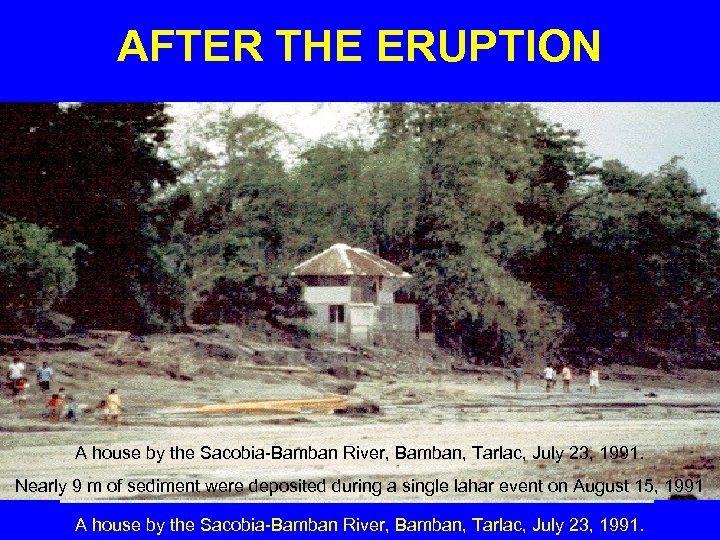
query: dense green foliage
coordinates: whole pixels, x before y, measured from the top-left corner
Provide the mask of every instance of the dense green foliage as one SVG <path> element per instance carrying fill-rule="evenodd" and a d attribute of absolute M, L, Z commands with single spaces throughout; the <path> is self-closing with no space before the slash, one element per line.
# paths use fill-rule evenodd
<path fill-rule="evenodd" d="M 225 113 L 186 153 L 185 170 L 190 172 L 193 209 L 184 216 L 184 230 L 190 234 L 195 294 L 202 299 L 195 312 L 206 320 L 248 321 L 258 317 L 249 306 L 258 306 L 260 318 L 293 305 L 264 284 L 288 274 L 292 265 L 338 241 L 364 247 L 406 267 L 416 277 L 402 294 L 419 305 L 425 329 L 431 328 L 440 344 L 484 361 L 509 360 L 527 355 L 546 357 L 565 351 L 601 350 L 636 358 L 656 349 L 698 351 L 701 345 L 716 338 L 712 302 L 717 294 L 717 216 L 675 160 L 652 175 L 639 175 L 615 163 L 597 164 L 584 152 L 576 134 L 541 121 L 533 109 L 523 104 L 380 104 L 367 114 L 375 134 L 365 140 L 327 139 L 299 148 L 291 168 L 282 155 L 293 142 L 276 124 L 254 113 L 240 118 Z"/>
<path fill-rule="evenodd" d="M 77 285 L 67 296 L 63 308 L 82 327 L 121 328 L 141 332 L 158 325 L 182 323 L 185 306 L 172 282 L 162 257 L 153 252 L 159 240 L 148 204 L 156 188 L 174 181 L 176 175 L 168 163 L 157 156 L 159 145 L 164 141 L 167 119 L 160 104 L 129 103 L 99 104 L 90 103 L 71 106 L 52 104 L 4 104 L 0 106 L 0 211 L 19 219 L 52 229 L 54 238 L 62 242 L 81 243 L 88 247 L 77 254 Z"/>
<path fill-rule="evenodd" d="M 588 187 L 581 195 L 582 204 L 575 205 L 553 232 L 547 248 L 525 263 L 524 275 L 548 298 L 564 308 L 571 330 L 569 344 L 576 348 L 596 347 L 629 358 L 644 357 L 653 348 L 701 354 L 703 348 L 717 339 L 718 320 L 713 307 L 718 291 L 717 269 L 720 258 L 718 246 L 718 217 L 716 211 L 702 200 L 702 195 L 675 159 L 651 175 L 639 175 L 614 162 L 605 163 L 596 184 Z"/>
<path fill-rule="evenodd" d="M 261 116 L 253 114 L 238 118 L 226 113 L 214 122 L 208 122 L 179 159 L 183 171 L 194 180 L 191 185 L 172 190 L 160 204 L 174 208 L 182 226 L 175 236 L 184 238 L 185 254 L 192 267 L 190 286 L 195 301 L 191 311 L 194 322 L 205 323 L 229 322 L 256 326 L 284 326 L 288 319 L 298 318 L 308 314 L 300 301 L 300 285 L 290 278 L 285 242 L 292 242 L 292 236 L 286 232 L 290 225 L 291 190 L 279 147 L 287 138 L 279 127 Z"/>
<path fill-rule="evenodd" d="M 49 230 L 34 225 L 4 218 L 0 214 L 0 333 L 27 332 L 35 332 L 49 315 L 52 308 L 74 287 L 76 279 L 76 271 L 74 262 L 75 246 L 64 246 L 51 240 Z"/>
<path fill-rule="evenodd" d="M 168 120 L 160 104 L 3 105 L 0 135 L 0 211 L 24 221 L 7 221 L 2 236 L 4 290 L 1 301 L 6 327 L 31 327 L 41 313 L 56 305 L 83 325 L 136 330 L 183 327 L 188 313 L 195 322 L 283 327 L 306 314 L 298 283 L 288 277 L 294 264 L 338 241 L 368 249 L 406 268 L 415 278 L 398 294 L 419 306 L 423 331 L 434 331 L 438 343 L 479 361 L 504 362 L 519 358 L 604 352 L 608 357 L 650 362 L 670 358 L 716 359 L 720 316 L 714 307 L 719 295 L 718 216 L 675 158 L 652 174 L 639 174 L 614 161 L 601 164 L 585 153 L 576 133 L 543 122 L 531 106 L 516 104 L 390 103 L 369 107 L 358 139 L 341 134 L 312 142 L 302 141 L 258 113 L 235 116 L 230 108 L 194 124 L 182 148 L 175 146 L 170 160 L 158 158 Z M 74 271 L 72 247 L 81 242 Z"/>

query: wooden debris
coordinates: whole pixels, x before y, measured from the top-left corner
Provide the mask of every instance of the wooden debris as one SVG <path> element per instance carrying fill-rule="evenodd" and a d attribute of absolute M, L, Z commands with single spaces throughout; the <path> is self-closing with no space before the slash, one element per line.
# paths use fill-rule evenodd
<path fill-rule="evenodd" d="M 249 413 L 260 412 L 297 413 L 306 411 L 313 412 L 317 411 L 322 412 L 333 412 L 339 409 L 343 409 L 347 407 L 348 403 L 346 399 L 342 397 L 330 397 L 326 398 L 297 399 L 279 400 L 249 401 L 230 403 L 225 403 L 206 405 L 192 409 L 193 412 L 202 413 Z"/>

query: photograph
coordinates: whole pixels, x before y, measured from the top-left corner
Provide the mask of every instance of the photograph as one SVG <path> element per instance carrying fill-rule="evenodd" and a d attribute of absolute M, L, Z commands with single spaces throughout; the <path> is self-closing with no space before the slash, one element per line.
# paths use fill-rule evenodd
<path fill-rule="evenodd" d="M 266 102 L 3 102 L 0 113 L 0 499 L 83 501 L 519 502 L 606 502 L 720 498 L 720 181 L 720 104 L 705 102 Z M 456 532 L 464 523 L 431 518 L 393 522 L 395 532 Z M 315 519 L 277 524 L 285 532 L 333 532 L 333 522 Z M 269 524 L 250 520 L 237 530 L 258 531 Z"/>

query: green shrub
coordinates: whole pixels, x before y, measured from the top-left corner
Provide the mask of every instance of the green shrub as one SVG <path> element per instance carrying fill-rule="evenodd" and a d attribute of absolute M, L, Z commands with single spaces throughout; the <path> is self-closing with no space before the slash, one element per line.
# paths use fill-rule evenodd
<path fill-rule="evenodd" d="M 65 246 L 51 239 L 51 231 L 33 224 L 20 221 L 7 217 L 0 216 L 0 333 L 37 332 L 38 323 L 48 318 L 51 310 L 76 284 L 76 271 L 74 257 L 77 246 Z"/>

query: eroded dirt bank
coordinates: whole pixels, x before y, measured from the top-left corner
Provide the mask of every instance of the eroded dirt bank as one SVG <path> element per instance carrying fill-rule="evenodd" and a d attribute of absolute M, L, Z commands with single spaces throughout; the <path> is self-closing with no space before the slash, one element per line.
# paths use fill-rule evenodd
<path fill-rule="evenodd" d="M 152 336 L 140 342 L 101 336 L 9 352 L 2 361 L 19 354 L 32 374 L 44 359 L 57 370 L 53 390 L 63 386 L 86 411 L 78 423 L 51 423 L 41 417 L 46 397 L 32 387 L 26 408 L 19 410 L 8 396 L 0 401 L 0 496 L 4 498 L 59 498 L 58 486 L 66 484 L 62 499 L 117 498 L 351 500 L 597 500 L 625 500 L 669 498 L 667 480 L 700 481 L 699 499 L 720 497 L 717 467 L 720 462 L 720 397 L 717 372 L 692 371 L 671 374 L 616 366 L 605 368 L 599 396 L 588 395 L 586 375 L 579 373 L 568 395 L 558 389 L 547 397 L 536 367 L 530 366 L 517 395 L 501 369 L 452 369 L 456 361 L 422 347 L 406 352 L 376 348 L 345 350 L 328 345 L 326 353 L 290 351 L 238 337 L 200 334 L 181 336 Z M 233 414 L 197 414 L 194 406 L 250 400 L 314 399 L 341 396 L 351 407 L 343 412 L 308 410 Z M 244 448 L 269 451 L 274 447 L 336 450 L 336 459 L 238 459 L 231 451 Z M 118 427 L 105 426 L 94 406 L 110 387 L 117 387 L 125 407 Z M 249 492 L 252 480 L 269 482 L 309 480 L 325 486 L 322 492 Z M 140 459 L 92 459 L 92 446 L 98 449 L 138 451 Z M 196 482 L 198 492 L 157 493 L 159 482 Z M 206 483 L 243 482 L 243 492 L 207 492 Z M 120 492 L 87 492 L 87 481 L 102 485 L 123 478 Z M 429 450 L 431 459 L 407 459 L 397 448 Z M 193 449 L 194 458 L 171 459 L 170 449 Z M 455 459 L 432 458 L 433 447 L 439 451 L 460 450 Z M 162 461 L 147 459 L 147 448 L 165 452 Z M 609 455 L 613 447 L 627 447 L 635 456 Z M 568 492 L 550 492 L 549 487 L 567 482 Z M 51 492 L 31 491 L 30 481 Z M 223 451 L 226 459 L 202 458 Z M 77 494 L 72 489 L 74 479 L 83 483 Z M 79 445 L 89 454 L 76 460 Z M 496 452 L 486 460 L 481 454 L 490 448 Z M 532 459 L 546 451 L 551 458 Z M 397 483 L 398 491 L 389 491 L 391 481 Z M 360 448 L 348 455 L 345 447 Z M 502 458 L 510 450 L 515 458 Z"/>

